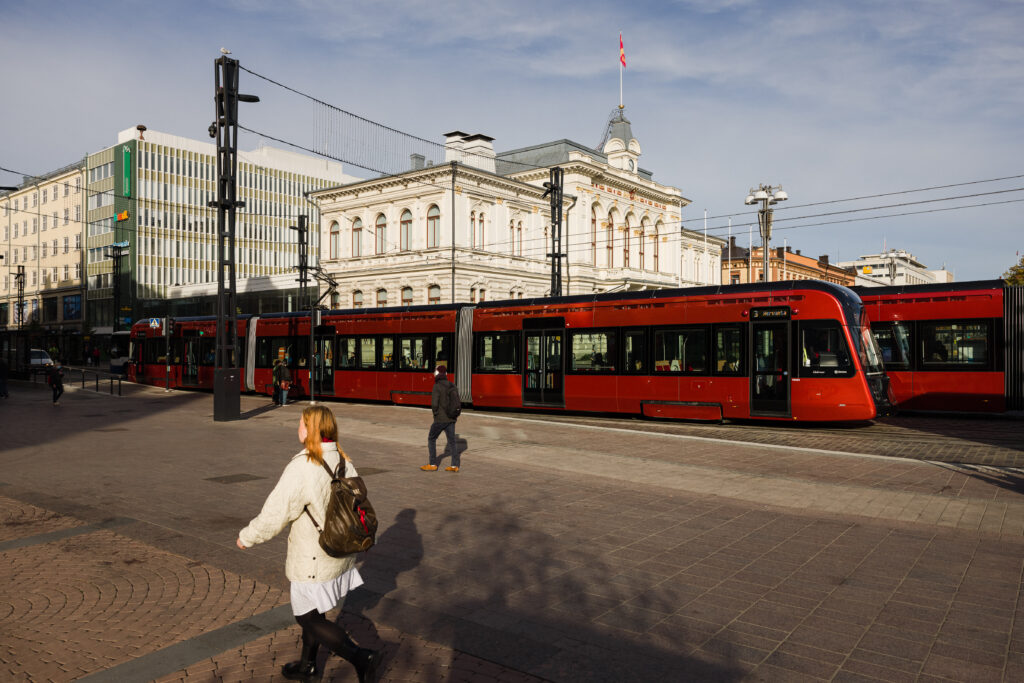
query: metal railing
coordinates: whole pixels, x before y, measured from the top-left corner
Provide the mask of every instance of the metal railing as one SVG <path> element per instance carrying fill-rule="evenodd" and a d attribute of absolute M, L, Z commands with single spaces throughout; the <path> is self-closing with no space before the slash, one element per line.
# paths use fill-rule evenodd
<path fill-rule="evenodd" d="M 102 374 L 98 371 L 65 366 L 65 384 L 80 384 L 83 390 L 94 390 L 99 394 L 101 381 L 107 386 L 110 395 L 114 395 L 114 388 L 116 380 L 117 395 L 122 397 L 122 377 L 113 375 L 108 373 Z M 44 383 L 48 374 L 44 372 L 33 372 L 29 375 L 34 384 L 40 377 Z M 78 380 L 73 379 L 74 372 L 81 375 Z M 91 385 L 95 386 L 87 386 L 87 381 Z"/>

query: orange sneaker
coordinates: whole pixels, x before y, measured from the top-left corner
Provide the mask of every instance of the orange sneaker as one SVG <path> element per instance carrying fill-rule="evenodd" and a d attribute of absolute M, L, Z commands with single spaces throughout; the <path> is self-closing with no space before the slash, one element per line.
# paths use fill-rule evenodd
<path fill-rule="evenodd" d="M 456 466 L 449 466 L 445 468 L 446 471 L 451 472 L 458 472 L 460 467 Z"/>
<path fill-rule="evenodd" d="M 426 471 L 435 471 L 439 468 L 435 465 L 433 465 L 427 464 L 420 467 L 421 470 Z"/>

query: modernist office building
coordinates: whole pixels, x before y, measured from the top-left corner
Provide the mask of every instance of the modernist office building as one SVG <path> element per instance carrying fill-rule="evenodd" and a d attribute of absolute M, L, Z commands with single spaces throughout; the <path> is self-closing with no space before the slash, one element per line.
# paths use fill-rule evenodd
<path fill-rule="evenodd" d="M 172 288 L 198 284 L 216 284 L 217 211 L 207 205 L 216 197 L 216 148 L 215 144 L 148 130 L 141 126 L 119 132 L 117 144 L 86 157 L 86 230 L 87 322 L 101 335 L 139 318 L 163 316 L 167 311 L 166 301 Z M 303 197 L 306 192 L 355 180 L 342 172 L 341 164 L 264 146 L 255 150 L 238 152 L 238 198 L 246 204 L 236 214 L 236 278 L 292 273 L 299 260 L 296 233 L 288 228 L 297 224 L 299 214 L 307 215 L 312 226 L 319 225 L 318 208 Z M 310 247 L 310 262 L 317 261 L 318 243 L 314 238 Z M 119 265 L 121 287 L 115 287 L 115 273 Z M 124 253 L 118 265 L 112 255 Z"/>

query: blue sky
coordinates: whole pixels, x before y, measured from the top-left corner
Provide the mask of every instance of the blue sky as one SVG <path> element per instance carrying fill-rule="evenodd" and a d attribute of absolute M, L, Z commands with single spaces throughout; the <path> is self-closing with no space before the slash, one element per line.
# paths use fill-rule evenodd
<path fill-rule="evenodd" d="M 792 199 L 777 210 L 774 244 L 845 260 L 889 246 L 908 249 L 931 268 L 946 265 L 961 280 L 997 277 L 1020 258 L 1024 201 L 826 225 L 822 222 L 1024 199 L 1024 176 L 986 184 L 978 181 L 1024 175 L 1024 40 L 1024 3 L 955 1 L 857 2 L 686 0 L 659 2 L 376 2 L 235 0 L 227 2 L 4 2 L 0 56 L 5 68 L 0 166 L 28 173 L 46 172 L 114 143 L 117 131 L 142 123 L 153 129 L 203 140 L 212 117 L 213 61 L 226 46 L 243 66 L 369 119 L 438 142 L 447 130 L 493 135 L 498 151 L 563 138 L 594 146 L 619 98 L 618 33 L 623 31 L 627 60 L 624 88 L 626 111 L 644 151 L 640 162 L 660 182 L 678 187 L 693 203 L 683 211 L 686 227 L 701 231 L 706 208 L 710 233 L 725 237 L 728 215 L 743 246 L 753 215 L 742 201 L 752 185 L 781 183 Z M 309 106 L 295 97 L 243 73 L 242 90 L 260 95 L 262 102 L 242 109 L 243 125 L 305 145 L 313 124 Z M 1000 194 L 812 218 L 802 216 L 990 192 Z M 802 205 L 962 183 L 970 185 L 809 207 Z M 253 149 L 259 139 L 243 133 L 240 146 Z M 0 184 L 14 184 L 19 177 L 0 172 Z"/>

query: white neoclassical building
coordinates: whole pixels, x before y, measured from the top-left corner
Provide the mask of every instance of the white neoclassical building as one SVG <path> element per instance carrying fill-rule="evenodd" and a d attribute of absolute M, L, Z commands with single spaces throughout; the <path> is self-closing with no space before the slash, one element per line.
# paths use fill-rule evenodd
<path fill-rule="evenodd" d="M 722 241 L 682 228 L 681 209 L 690 203 L 678 188 L 658 183 L 638 163 L 642 150 L 621 110 L 609 123 L 606 139 L 598 150 L 566 139 L 496 154 L 490 136 L 447 133 L 443 161 L 413 155 L 408 172 L 312 191 L 309 196 L 318 205 L 321 218 L 320 264 L 338 283 L 331 308 L 370 307 L 538 297 L 550 294 L 552 241 L 549 199 L 543 196 L 552 166 L 564 169 L 564 202 L 562 295 L 700 285 L 720 282 Z"/>

